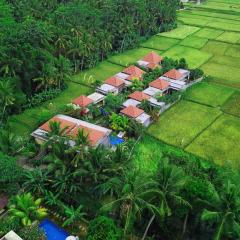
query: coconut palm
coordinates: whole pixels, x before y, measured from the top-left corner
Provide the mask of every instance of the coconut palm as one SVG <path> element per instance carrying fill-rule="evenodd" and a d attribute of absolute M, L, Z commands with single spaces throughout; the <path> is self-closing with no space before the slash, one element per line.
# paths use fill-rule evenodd
<path fill-rule="evenodd" d="M 236 239 L 240 239 L 240 215 L 239 188 L 234 184 L 228 181 L 223 187 L 222 191 L 218 193 L 216 191 L 216 200 L 213 204 L 207 203 L 207 207 L 203 211 L 201 216 L 201 220 L 208 223 L 215 230 L 215 234 L 213 238 L 214 240 L 229 239 L 227 238 Z"/>
<path fill-rule="evenodd" d="M 82 221 L 86 223 L 88 222 L 85 217 L 86 217 L 87 214 L 84 212 L 83 211 L 83 205 L 81 205 L 76 209 L 72 206 L 69 207 L 69 206 L 64 205 L 64 212 L 67 218 L 64 222 L 62 226 L 64 227 L 67 226 L 75 225 L 79 222 Z"/>
<path fill-rule="evenodd" d="M 29 226 L 31 225 L 33 221 L 38 220 L 46 216 L 47 216 L 47 212 L 46 208 L 41 207 L 40 205 L 42 201 L 41 197 L 35 200 L 34 200 L 33 196 L 29 193 L 25 193 L 21 195 L 16 195 L 16 196 L 12 198 L 11 203 L 12 203 L 9 208 L 9 213 L 12 218 L 20 219 L 23 226 Z"/>
<path fill-rule="evenodd" d="M 135 172 L 123 173 L 120 178 L 115 178 L 115 180 L 111 179 L 112 189 L 116 194 L 115 199 L 109 203 L 105 204 L 101 209 L 103 211 L 115 211 L 115 213 L 119 214 L 121 220 L 124 226 L 124 236 L 128 233 L 130 225 L 136 221 L 141 219 L 141 215 L 144 209 L 147 210 L 153 214 L 160 214 L 158 206 L 157 206 L 152 202 L 153 198 L 160 197 L 160 193 L 158 190 L 155 182 L 148 178 L 138 176 Z"/>
<path fill-rule="evenodd" d="M 158 183 L 159 189 L 161 193 L 160 215 L 163 220 L 167 217 L 171 216 L 172 214 L 172 207 L 176 206 L 177 205 L 182 205 L 186 206 L 190 208 L 191 206 L 181 195 L 181 191 L 185 185 L 186 183 L 186 177 L 183 171 L 179 168 L 170 164 L 168 159 L 162 159 L 159 164 L 157 174 L 156 180 Z"/>

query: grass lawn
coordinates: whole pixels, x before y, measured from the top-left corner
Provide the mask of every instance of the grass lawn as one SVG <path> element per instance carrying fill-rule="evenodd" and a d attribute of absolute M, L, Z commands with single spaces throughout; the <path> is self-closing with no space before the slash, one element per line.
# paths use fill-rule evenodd
<path fill-rule="evenodd" d="M 226 113 L 228 113 L 234 115 L 238 117 L 240 117 L 240 93 L 238 92 L 237 92 L 231 96 L 225 103 L 222 107 L 222 110 Z"/>
<path fill-rule="evenodd" d="M 202 28 L 201 30 L 193 34 L 193 36 L 204 38 L 211 39 L 215 39 L 220 35 L 223 33 L 224 33 L 224 31 L 215 29 L 207 28 Z"/>
<path fill-rule="evenodd" d="M 220 41 L 232 43 L 237 43 L 240 39 L 240 33 L 232 32 L 227 32 L 227 31 L 225 32 L 215 39 L 218 41 Z"/>
<path fill-rule="evenodd" d="M 211 21 L 205 26 L 215 28 L 227 31 L 233 31 L 240 32 L 240 24 L 235 24 L 231 22 L 229 21 L 231 20 L 223 20 L 227 22 L 225 22 L 218 20 L 216 20 L 216 18 L 212 20 L 214 21 Z"/>
<path fill-rule="evenodd" d="M 166 50 L 175 45 L 179 42 L 179 40 L 171 38 L 164 37 L 158 36 L 153 36 L 145 42 L 141 44 L 142 47 L 154 49 L 159 50 Z"/>
<path fill-rule="evenodd" d="M 78 84 L 70 82 L 69 84 L 68 82 L 68 88 L 62 92 L 62 93 L 52 100 L 48 101 L 37 107 L 25 110 L 24 112 L 18 115 L 14 115 L 10 117 L 9 122 L 10 127 L 12 131 L 18 134 L 18 130 L 20 130 L 22 125 L 24 129 L 27 127 L 27 129 L 26 133 L 32 132 L 40 123 L 47 120 L 59 112 L 62 107 L 68 103 L 70 103 L 72 99 L 73 99 L 83 94 L 85 94 L 86 95 L 94 91 L 91 88 Z"/>
<path fill-rule="evenodd" d="M 187 90 L 184 96 L 186 100 L 191 100 L 199 103 L 209 105 L 215 107 L 223 105 L 226 101 L 234 92 L 234 90 L 232 89 L 227 88 L 227 87 L 214 84 L 206 83 L 203 82 L 195 85 Z"/>
<path fill-rule="evenodd" d="M 208 41 L 209 40 L 205 38 L 201 38 L 194 36 L 190 36 L 186 38 L 180 42 L 180 45 L 187 46 L 187 47 L 191 47 L 199 49 L 203 47 Z"/>
<path fill-rule="evenodd" d="M 224 65 L 229 65 L 227 66 L 233 67 L 240 68 L 240 63 L 239 58 L 228 56 L 221 56 L 220 55 L 212 57 L 210 61 L 208 62 L 216 63 Z"/>
<path fill-rule="evenodd" d="M 183 39 L 192 34 L 200 29 L 200 28 L 192 26 L 183 25 L 179 25 L 181 26 L 177 26 L 179 27 L 169 32 L 166 32 L 158 34 L 160 36 L 171 37 L 169 38 Z"/>
<path fill-rule="evenodd" d="M 229 47 L 225 53 L 225 55 L 233 57 L 240 58 L 240 45 L 233 45 L 235 46 L 231 46 L 230 49 Z"/>
<path fill-rule="evenodd" d="M 109 77 L 110 77 L 121 71 L 124 68 L 120 66 L 115 64 L 110 63 L 110 62 L 105 61 L 100 63 L 95 67 L 93 68 L 82 72 L 72 77 L 72 80 L 76 82 L 85 84 L 90 85 L 94 83 L 97 80 L 103 81 Z"/>
<path fill-rule="evenodd" d="M 201 27 L 205 27 L 208 24 L 209 20 L 199 19 L 198 17 L 190 16 L 180 16 L 182 15 L 178 16 L 178 21 L 179 21 L 183 24 L 187 24 L 185 25 L 189 24 L 193 26 Z"/>
<path fill-rule="evenodd" d="M 140 48 L 142 47 L 126 51 L 123 53 L 112 56 L 109 58 L 108 59 L 109 62 L 117 64 L 123 66 L 125 66 L 136 63 L 137 61 L 149 53 L 152 50 L 145 48 Z M 157 53 L 161 53 L 160 51 L 156 51 Z"/>
<path fill-rule="evenodd" d="M 226 65 L 218 64 L 209 62 L 205 64 L 201 67 L 205 73 L 213 77 L 211 80 L 212 82 L 216 82 L 228 86 L 236 88 L 240 88 L 240 69 L 235 67 L 231 67 Z"/>
<path fill-rule="evenodd" d="M 190 144 L 186 149 L 188 151 L 195 154 L 208 159 L 213 159 L 217 163 L 222 165 L 227 162 L 234 166 L 239 166 L 240 162 L 239 163 L 240 150 L 239 146 L 240 138 L 240 119 L 226 114 L 224 114 L 219 118 L 205 131 Z"/>
<path fill-rule="evenodd" d="M 231 45 L 231 44 L 215 41 L 210 40 L 202 49 L 202 51 L 205 51 L 213 54 L 214 55 L 224 55 L 224 54 L 226 51 Z"/>
<path fill-rule="evenodd" d="M 221 112 L 218 109 L 209 107 L 195 103 L 183 100 L 178 103 L 168 110 L 164 114 L 160 115 L 158 122 L 151 125 L 148 131 L 151 135 L 167 143 L 180 147 L 184 147 L 190 143 L 194 138 L 210 124 L 212 123 Z"/>
<path fill-rule="evenodd" d="M 180 59 L 180 58 L 184 57 L 188 63 L 189 67 L 191 68 L 195 68 L 200 66 L 209 60 L 209 59 L 212 55 L 209 53 L 201 51 L 197 49 L 183 46 L 178 45 L 171 48 L 165 52 L 164 53 L 163 55 L 169 57 L 176 59 Z"/>

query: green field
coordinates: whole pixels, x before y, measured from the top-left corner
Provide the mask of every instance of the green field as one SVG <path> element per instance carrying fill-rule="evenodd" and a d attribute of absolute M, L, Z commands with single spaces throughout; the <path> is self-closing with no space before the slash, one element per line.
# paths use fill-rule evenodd
<path fill-rule="evenodd" d="M 218 41 L 220 41 L 232 43 L 237 43 L 240 39 L 240 33 L 232 32 L 224 32 L 224 33 L 220 35 L 220 36 L 215 39 Z"/>
<path fill-rule="evenodd" d="M 225 65 L 229 65 L 227 66 L 233 67 L 240 68 L 240 63 L 239 58 L 227 56 L 213 56 L 209 62 Z"/>
<path fill-rule="evenodd" d="M 208 52 L 214 55 L 224 55 L 227 50 L 231 45 L 230 44 L 221 42 L 215 41 L 210 40 L 201 50 L 207 52 Z"/>
<path fill-rule="evenodd" d="M 190 36 L 186 38 L 180 42 L 180 45 L 187 46 L 187 47 L 191 47 L 199 49 L 203 47 L 208 41 L 208 39 L 204 38 L 202 38 L 194 36 Z"/>
<path fill-rule="evenodd" d="M 229 47 L 225 53 L 225 55 L 233 57 L 237 57 L 240 58 L 240 45 L 237 45 Z"/>
<path fill-rule="evenodd" d="M 227 162 L 229 163 L 239 167 L 240 161 L 239 163 L 240 149 L 238 146 L 240 141 L 240 129 L 239 118 L 234 117 L 229 115 L 223 115 L 219 118 L 205 131 L 185 149 L 190 152 L 198 155 L 205 158 L 212 159 L 217 163 L 222 165 Z"/>
<path fill-rule="evenodd" d="M 201 105 L 196 103 L 185 101 L 183 100 L 178 103 L 172 107 L 166 112 L 162 115 L 160 117 L 159 121 L 155 124 L 150 127 L 148 132 L 153 136 L 167 143 L 180 147 L 184 147 L 190 143 L 194 138 L 210 124 L 213 122 L 220 113 L 221 112 L 217 109 Z"/>
<path fill-rule="evenodd" d="M 185 99 L 193 101 L 201 104 L 205 104 L 210 106 L 217 107 L 223 105 L 227 100 L 234 92 L 234 90 L 232 89 L 227 88 L 223 86 L 214 84 L 206 83 L 201 83 L 195 85 L 187 90 L 185 95 Z"/>
<path fill-rule="evenodd" d="M 224 33 L 224 31 L 215 29 L 207 28 L 203 28 L 194 34 L 192 35 L 194 36 L 204 38 L 211 39 L 215 39 L 220 35 L 223 33 Z"/>
<path fill-rule="evenodd" d="M 238 92 L 237 92 L 231 96 L 225 103 L 222 107 L 222 110 L 226 113 L 234 115 L 238 117 L 240 117 L 240 93 Z"/>
<path fill-rule="evenodd" d="M 183 39 L 197 31 L 201 29 L 200 28 L 192 26 L 182 25 L 177 28 L 169 32 L 166 32 L 158 34 L 160 36 L 171 37 L 169 38 Z"/>
<path fill-rule="evenodd" d="M 178 45 L 176 46 L 175 46 L 165 52 L 164 52 L 163 56 L 172 57 L 170 58 L 179 59 L 183 57 L 184 57 L 188 63 L 188 64 L 190 68 L 194 68 L 199 67 L 210 59 L 212 55 L 209 53 L 201 51 L 197 49 L 183 46 Z"/>
<path fill-rule="evenodd" d="M 179 40 L 171 38 L 164 37 L 158 36 L 153 36 L 145 42 L 140 45 L 143 47 L 152 49 L 161 50 L 166 50 L 175 45 L 180 42 L 179 41 Z"/>

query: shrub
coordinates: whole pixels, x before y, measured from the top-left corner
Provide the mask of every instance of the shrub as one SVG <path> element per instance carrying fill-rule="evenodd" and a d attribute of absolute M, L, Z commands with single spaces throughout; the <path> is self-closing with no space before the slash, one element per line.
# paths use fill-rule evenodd
<path fill-rule="evenodd" d="M 38 225 L 31 226 L 27 227 L 26 227 L 20 230 L 19 232 L 19 236 L 25 240 L 47 240 L 45 233 L 41 230 L 39 229 Z"/>
<path fill-rule="evenodd" d="M 104 216 L 99 216 L 90 222 L 90 223 L 87 236 L 87 240 L 118 240 L 122 239 L 121 236 L 121 230 L 117 228 L 115 224 L 112 219 Z"/>
<path fill-rule="evenodd" d="M 7 233 L 12 230 L 17 231 L 21 228 L 21 225 L 19 220 L 17 219 L 13 219 L 9 217 L 6 217 L 1 219 L 0 230 L 0 238 Z"/>
<path fill-rule="evenodd" d="M 165 102 L 166 104 L 170 104 L 175 102 L 176 101 L 181 97 L 181 93 L 179 91 L 175 91 L 177 92 L 173 92 L 172 94 L 169 94 L 161 96 L 156 96 L 156 99 L 161 102 Z"/>
<path fill-rule="evenodd" d="M 202 70 L 198 68 L 190 70 L 190 78 L 191 80 L 195 80 L 203 76 L 204 74 L 203 70 Z"/>

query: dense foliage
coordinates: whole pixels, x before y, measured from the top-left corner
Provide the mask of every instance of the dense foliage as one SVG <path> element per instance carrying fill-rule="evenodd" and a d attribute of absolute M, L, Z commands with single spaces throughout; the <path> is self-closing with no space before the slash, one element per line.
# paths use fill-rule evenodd
<path fill-rule="evenodd" d="M 174 26 L 176 17 L 176 9 L 178 6 L 178 0 L 154 0 L 150 1 L 130 0 L 103 0 L 99 1 L 89 0 L 46 1 L 24 0 L 19 1 L 5 0 L 0 0 L 0 27 L 1 31 L 0 40 L 0 100 L 2 108 L 1 114 L 3 120 L 9 113 L 21 110 L 21 106 L 25 104 L 27 99 L 36 93 L 54 88 L 61 89 L 72 73 L 87 68 L 92 67 L 102 60 L 107 57 L 109 53 L 123 51 L 126 49 L 136 47 L 141 40 L 161 31 L 169 29 Z M 32 99 L 30 105 L 36 105 L 35 100 L 38 102 L 43 100 L 42 95 L 41 97 Z"/>

